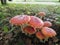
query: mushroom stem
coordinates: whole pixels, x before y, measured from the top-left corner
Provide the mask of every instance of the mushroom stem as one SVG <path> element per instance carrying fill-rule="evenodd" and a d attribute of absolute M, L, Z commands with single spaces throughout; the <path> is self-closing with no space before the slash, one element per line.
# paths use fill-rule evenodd
<path fill-rule="evenodd" d="M 45 39 L 44 41 L 48 41 L 48 37 L 46 38 Z"/>
<path fill-rule="evenodd" d="M 25 35 L 28 35 L 26 32 Z"/>
<path fill-rule="evenodd" d="M 34 15 L 37 16 L 37 14 Z"/>
<path fill-rule="evenodd" d="M 40 18 L 43 19 L 42 15 Z"/>
<path fill-rule="evenodd" d="M 37 31 L 38 32 L 41 30 L 37 28 L 35 28 Z"/>
<path fill-rule="evenodd" d="M 44 43 L 46 42 L 40 39 L 40 42 Z"/>
<path fill-rule="evenodd" d="M 57 37 L 53 37 L 52 40 L 53 38 L 53 42 L 55 42 L 55 43 L 59 41 Z"/>
<path fill-rule="evenodd" d="M 22 33 L 24 33 L 23 29 L 23 25 L 21 25 L 21 29 Z"/>
<path fill-rule="evenodd" d="M 24 32 L 26 36 L 28 34 L 23 31 L 23 28 L 28 25 L 22 24 L 21 26 L 21 30 L 23 34 Z"/>
<path fill-rule="evenodd" d="M 49 38 L 48 45 L 54 45 L 53 41 L 50 39 Z"/>

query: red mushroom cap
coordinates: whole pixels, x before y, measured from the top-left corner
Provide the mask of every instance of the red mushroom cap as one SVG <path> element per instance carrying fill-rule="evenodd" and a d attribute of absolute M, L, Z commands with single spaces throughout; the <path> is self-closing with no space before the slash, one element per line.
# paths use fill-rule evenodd
<path fill-rule="evenodd" d="M 35 28 L 42 28 L 43 24 L 44 25 L 43 21 L 39 18 L 35 16 L 30 16 L 31 20 L 30 18 L 29 25 Z"/>
<path fill-rule="evenodd" d="M 34 28 L 30 26 L 27 26 L 23 28 L 23 31 L 26 33 L 31 34 L 29 35 L 35 34 L 36 31 L 35 28 Z"/>
<path fill-rule="evenodd" d="M 47 37 L 52 37 L 56 36 L 56 32 L 51 28 L 45 27 L 43 27 L 41 31 L 42 31 L 43 34 Z"/>
<path fill-rule="evenodd" d="M 43 39 L 45 39 L 45 37 L 41 32 L 37 32 L 36 35 L 36 37 L 42 40 Z"/>
<path fill-rule="evenodd" d="M 30 16 L 24 15 L 18 15 L 10 19 L 10 23 L 14 25 L 20 25 L 26 23 L 28 23 L 30 19 Z"/>
<path fill-rule="evenodd" d="M 52 23 L 48 21 L 45 21 L 44 23 L 44 27 L 48 27 L 52 26 Z"/>
<path fill-rule="evenodd" d="M 46 14 L 45 12 L 39 12 L 38 15 L 43 16 L 47 15 Z"/>

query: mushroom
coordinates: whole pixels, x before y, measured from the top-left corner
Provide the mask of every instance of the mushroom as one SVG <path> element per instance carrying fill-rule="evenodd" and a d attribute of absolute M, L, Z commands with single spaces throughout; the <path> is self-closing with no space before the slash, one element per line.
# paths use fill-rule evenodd
<path fill-rule="evenodd" d="M 45 27 L 43 27 L 41 31 L 45 36 L 49 38 L 50 37 L 55 37 L 57 35 L 55 31 L 51 28 Z"/>
<path fill-rule="evenodd" d="M 40 12 L 37 14 L 43 17 L 47 14 L 44 12 Z"/>
<path fill-rule="evenodd" d="M 34 28 L 30 26 L 27 26 L 23 28 L 23 30 L 25 33 L 30 35 L 35 34 L 36 31 L 35 28 Z"/>
<path fill-rule="evenodd" d="M 44 27 L 48 27 L 52 26 L 52 23 L 48 21 L 45 21 L 44 23 Z"/>
<path fill-rule="evenodd" d="M 35 16 L 30 16 L 30 18 L 29 25 L 35 28 L 42 28 L 44 24 L 42 20 L 39 18 Z"/>
<path fill-rule="evenodd" d="M 18 15 L 10 19 L 10 23 L 14 25 L 21 25 L 29 22 L 30 21 L 30 17 L 27 15 Z"/>
<path fill-rule="evenodd" d="M 39 12 L 38 15 L 39 15 L 42 20 L 43 18 L 46 14 L 45 12 Z"/>
<path fill-rule="evenodd" d="M 45 36 L 41 33 L 43 32 L 37 32 L 36 35 L 37 38 L 41 40 L 45 39 Z"/>

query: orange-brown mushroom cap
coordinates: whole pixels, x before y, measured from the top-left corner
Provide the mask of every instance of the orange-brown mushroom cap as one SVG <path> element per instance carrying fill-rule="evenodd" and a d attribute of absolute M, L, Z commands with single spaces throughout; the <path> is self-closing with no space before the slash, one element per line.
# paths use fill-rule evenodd
<path fill-rule="evenodd" d="M 52 26 L 52 23 L 48 21 L 45 21 L 44 23 L 44 27 L 48 27 Z"/>
<path fill-rule="evenodd" d="M 40 12 L 37 14 L 44 17 L 46 14 L 45 12 Z"/>
<path fill-rule="evenodd" d="M 35 16 L 30 16 L 30 18 L 29 25 L 35 28 L 42 28 L 44 24 L 42 20 L 39 18 Z"/>
<path fill-rule="evenodd" d="M 29 23 L 28 22 L 30 19 L 31 18 L 27 15 L 18 15 L 10 19 L 10 23 L 14 25 L 20 25 L 25 23 Z"/>
<path fill-rule="evenodd" d="M 34 28 L 30 26 L 27 26 L 23 28 L 23 31 L 26 33 L 31 34 L 29 35 L 35 34 L 36 31 L 35 28 Z"/>
<path fill-rule="evenodd" d="M 42 31 L 43 34 L 47 37 L 52 37 L 56 36 L 56 32 L 51 28 L 45 27 L 43 27 L 41 31 Z"/>
<path fill-rule="evenodd" d="M 46 38 L 45 37 L 41 32 L 37 32 L 36 35 L 37 38 L 42 40 Z"/>

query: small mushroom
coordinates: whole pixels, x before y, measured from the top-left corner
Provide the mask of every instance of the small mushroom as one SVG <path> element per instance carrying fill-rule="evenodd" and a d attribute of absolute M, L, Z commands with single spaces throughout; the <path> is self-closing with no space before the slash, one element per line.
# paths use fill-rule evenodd
<path fill-rule="evenodd" d="M 45 36 L 41 33 L 43 32 L 37 32 L 36 35 L 37 38 L 41 40 L 45 39 Z"/>
<path fill-rule="evenodd" d="M 10 19 L 10 23 L 14 25 L 21 25 L 29 22 L 30 18 L 28 15 L 18 15 Z"/>
<path fill-rule="evenodd" d="M 44 27 L 48 27 L 52 26 L 52 23 L 48 21 L 45 21 L 44 23 Z"/>
<path fill-rule="evenodd" d="M 30 35 L 35 34 L 36 31 L 35 28 L 34 28 L 30 26 L 27 26 L 23 28 L 23 30 L 25 33 Z"/>
<path fill-rule="evenodd" d="M 39 12 L 38 15 L 43 17 L 47 14 L 45 12 Z"/>
<path fill-rule="evenodd" d="M 39 18 L 35 16 L 30 16 L 30 18 L 29 25 L 35 28 L 42 28 L 44 24 L 42 20 Z"/>
<path fill-rule="evenodd" d="M 44 35 L 49 38 L 49 37 L 53 37 L 57 35 L 55 31 L 51 28 L 45 27 L 43 27 L 42 30 L 41 30 Z"/>

